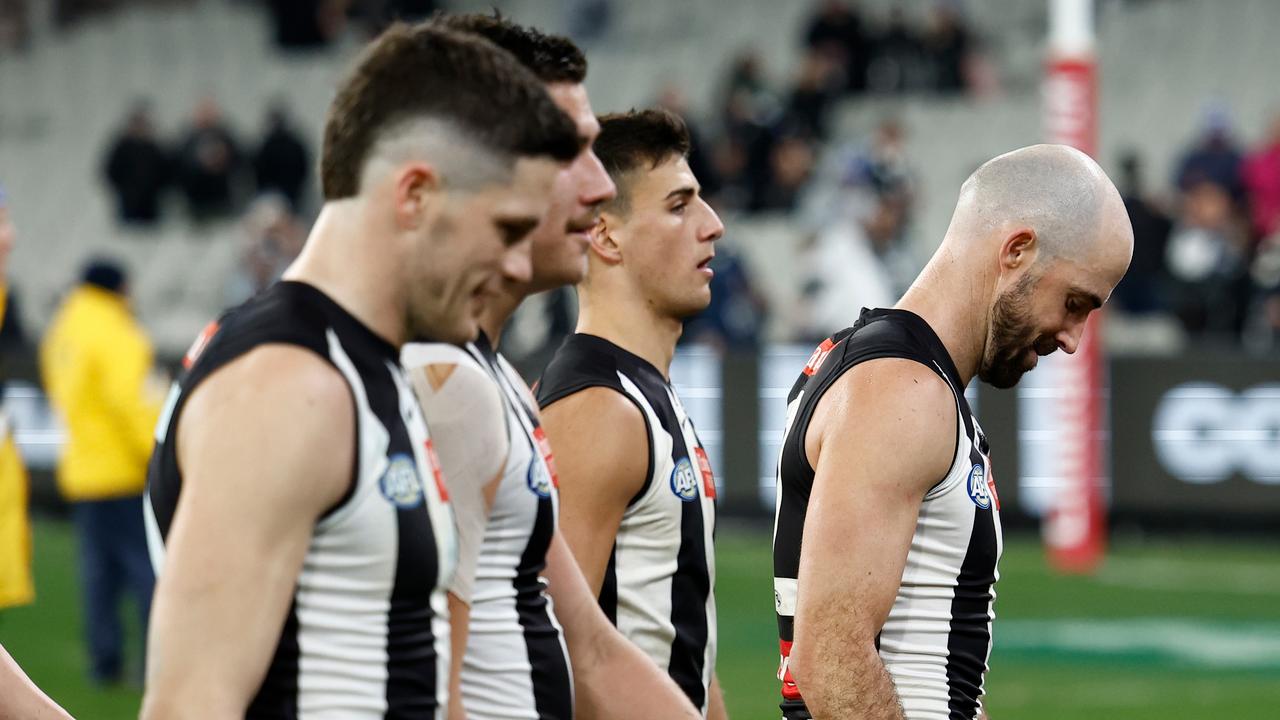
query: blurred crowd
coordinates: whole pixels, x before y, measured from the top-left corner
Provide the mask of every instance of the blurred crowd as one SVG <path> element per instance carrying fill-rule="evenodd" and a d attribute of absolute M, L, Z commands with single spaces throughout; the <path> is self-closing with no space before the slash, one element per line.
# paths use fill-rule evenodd
<path fill-rule="evenodd" d="M 325 48 L 352 27 L 368 35 L 374 35 L 395 19 L 422 19 L 434 13 L 440 6 L 439 0 L 234 0 L 245 5 L 264 5 L 272 17 L 274 41 L 282 50 L 301 51 Z M 49 9 L 49 19 L 55 28 L 66 30 L 87 19 L 128 6 L 164 7 L 192 4 L 196 0 L 0 0 L 0 51 L 25 49 L 30 39 L 34 11 Z"/>
<path fill-rule="evenodd" d="M 103 164 L 104 177 L 113 194 L 120 223 L 143 228 L 159 222 L 168 205 L 165 201 L 171 191 L 181 196 L 186 214 L 197 222 L 228 219 L 239 215 L 253 196 L 270 193 L 279 194 L 294 212 L 303 212 L 310 197 L 311 150 L 281 104 L 268 110 L 262 138 L 248 147 L 233 132 L 215 99 L 207 98 L 198 103 L 186 128 L 174 139 L 160 138 L 147 103 L 139 101 L 127 116 L 118 135 L 110 142 Z"/>
<path fill-rule="evenodd" d="M 851 133 L 840 124 L 839 108 L 866 96 L 980 97 L 995 91 L 995 72 L 958 0 L 939 0 L 910 15 L 897 5 L 873 13 L 848 0 L 816 0 L 793 43 L 797 53 L 789 80 L 780 84 L 754 48 L 727 59 L 720 89 L 695 110 L 678 83 L 660 87 L 652 101 L 687 118 L 694 143 L 689 163 L 718 212 L 737 217 L 783 218 L 805 238 L 796 254 L 796 304 L 777 317 L 732 231 L 717 251 L 713 306 L 689 324 L 686 341 L 746 352 L 760 347 L 770 317 L 779 339 L 810 343 L 840 326 L 860 307 L 892 304 L 923 265 L 928 238 L 912 237 L 918 209 L 919 172 L 912 162 L 910 127 L 889 113 L 864 134 Z M 1114 297 L 1119 313 L 1175 324 L 1191 342 L 1270 350 L 1280 338 L 1280 115 L 1264 138 L 1241 138 L 1225 106 L 1205 111 L 1200 132 L 1178 160 L 1168 184 L 1144 177 L 1144 160 L 1133 153 L 1103 159 L 1124 193 L 1138 239 L 1133 266 Z M 228 304 L 239 302 L 269 285 L 299 252 L 315 207 L 312 145 L 281 103 L 269 108 L 256 139 L 231 126 L 215 99 L 201 100 L 179 131 L 163 136 L 146 102 L 136 103 L 106 147 L 101 169 L 122 228 L 146 229 L 165 222 L 235 223 L 243 240 L 237 269 L 222 292 Z M 283 53 L 323 48 L 347 32 L 374 32 L 395 17 L 424 17 L 441 8 L 438 0 L 238 0 L 266 5 L 273 40 Z M 544 354 L 574 325 L 575 299 L 566 291 L 527 304 L 513 331 L 511 355 L 534 357 Z M 608 42 L 617 11 L 615 0 L 578 0 L 569 7 L 574 33 L 584 42 Z M 29 9 L 26 0 L 0 0 L 0 47 L 22 37 Z M 129 0 L 59 0 L 56 16 L 69 23 L 87 14 L 126 4 Z"/>
<path fill-rule="evenodd" d="M 262 137 L 247 147 L 229 126 L 215 100 L 206 97 L 195 109 L 188 127 L 170 142 L 158 136 L 148 105 L 140 101 L 128 115 L 118 135 L 110 141 L 103 163 L 103 177 L 114 198 L 118 221 L 123 227 L 146 230 L 162 222 L 165 213 L 180 208 L 191 222 L 199 224 L 239 221 L 243 240 L 238 268 L 226 287 L 225 298 L 227 305 L 240 303 L 270 285 L 300 251 L 305 237 L 305 218 L 315 209 L 312 185 L 312 150 L 282 104 L 268 109 Z M 175 195 L 181 202 L 168 202 Z"/>
<path fill-rule="evenodd" d="M 714 130 L 706 147 L 705 184 L 724 207 L 753 213 L 796 210 L 817 167 L 818 148 L 832 139 L 832 115 L 839 101 L 864 95 L 933 94 L 938 96 L 985 93 L 990 84 L 978 43 L 956 1 L 935 2 L 923 25 L 914 25 L 899 7 L 893 7 L 885 17 L 875 21 L 844 0 L 820 0 L 798 44 L 802 50 L 793 79 L 781 88 L 771 85 L 760 53 L 749 49 L 731 60 L 713 119 Z M 669 101 L 676 94 L 668 90 L 659 101 L 676 111 L 684 110 L 683 103 Z"/>
<path fill-rule="evenodd" d="M 1145 187 L 1141 160 L 1133 153 L 1120 158 L 1118 184 L 1125 199 L 1135 231 L 1135 256 L 1128 274 L 1116 291 L 1115 304 L 1131 315 L 1171 315 L 1194 344 L 1223 347 L 1242 345 L 1261 352 L 1280 347 L 1280 113 L 1273 118 L 1265 135 L 1251 142 L 1236 135 L 1227 108 L 1213 103 L 1204 111 L 1199 134 L 1178 158 L 1170 185 L 1173 191 L 1169 198 Z"/>

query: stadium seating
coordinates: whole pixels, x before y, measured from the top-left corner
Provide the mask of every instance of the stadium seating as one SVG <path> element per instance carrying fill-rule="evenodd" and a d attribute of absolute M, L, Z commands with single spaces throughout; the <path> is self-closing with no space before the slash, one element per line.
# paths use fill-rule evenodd
<path fill-rule="evenodd" d="M 85 23 L 69 33 L 55 34 L 37 16 L 35 44 L 26 56 L 0 56 L 0 180 L 6 184 L 23 240 L 13 259 L 13 271 L 31 327 L 41 327 L 85 256 L 106 250 L 127 260 L 134 272 L 138 306 L 163 351 L 179 352 L 205 319 L 217 311 L 239 251 L 238 226 L 222 225 L 196 232 L 175 212 L 152 236 L 134 237 L 118 231 L 100 168 L 105 145 L 131 103 L 140 96 L 151 99 L 162 135 L 176 136 L 199 98 L 212 93 L 246 142 L 258 137 L 264 108 L 272 98 L 286 98 L 312 137 L 317 137 L 334 81 L 361 40 L 346 37 L 335 52 L 286 57 L 274 52 L 261 8 L 245 3 L 206 0 L 179 8 L 130 8 Z M 1103 2 L 1099 18 L 1101 158 L 1106 167 L 1122 147 L 1135 147 L 1149 160 L 1149 185 L 1162 188 L 1180 148 L 1193 136 L 1202 104 L 1213 97 L 1228 103 L 1243 139 L 1255 140 L 1276 100 L 1256 90 L 1257 70 L 1280 66 L 1280 45 L 1270 40 L 1280 7 L 1265 0 L 1218 2 Z M 966 3 L 971 23 L 985 39 L 1003 80 L 1003 95 L 978 102 L 919 97 L 846 101 L 835 117 L 836 143 L 861 137 L 888 112 L 906 120 L 912 157 L 920 174 L 922 203 L 911 234 L 924 258 L 944 232 L 958 185 L 978 162 L 999 152 L 1041 139 L 1038 76 L 1043 53 L 1044 5 L 1008 0 Z M 668 81 L 684 88 L 697 114 L 711 114 L 725 67 L 736 52 L 749 46 L 760 53 L 771 80 L 785 81 L 794 69 L 810 3 L 767 0 L 654 1 L 658 3 L 616 3 L 613 29 L 588 49 L 593 70 L 588 84 L 598 111 L 618 110 L 647 102 Z M 772 270 L 760 279 L 778 307 L 789 307 L 794 293 L 786 273 L 805 234 L 785 219 L 735 220 L 728 227 L 753 265 Z M 551 0 L 498 3 L 514 17 L 563 32 L 569 5 Z M 871 17 L 883 17 L 892 0 L 874 0 L 859 4 Z M 468 0 L 453 5 L 460 10 L 484 10 L 493 3 Z M 1119 115 L 1131 131 L 1115 132 L 1106 119 Z M 912 1 L 906 12 L 922 16 L 930 4 Z"/>

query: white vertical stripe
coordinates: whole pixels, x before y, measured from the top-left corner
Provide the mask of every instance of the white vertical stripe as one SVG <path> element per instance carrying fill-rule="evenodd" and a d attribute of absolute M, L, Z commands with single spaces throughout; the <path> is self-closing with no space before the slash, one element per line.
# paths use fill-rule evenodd
<path fill-rule="evenodd" d="M 385 714 L 388 673 L 387 629 L 391 595 L 394 588 L 398 551 L 398 530 L 395 507 L 388 502 L 377 502 L 377 496 L 368 496 L 370 501 L 360 503 L 346 522 L 314 537 L 299 578 L 296 602 L 299 647 L 298 702 L 299 718 L 373 717 Z M 361 556 L 353 558 L 353 549 Z"/>
<path fill-rule="evenodd" d="M 514 583 L 520 559 L 531 535 L 537 512 L 529 506 L 536 502 L 536 497 L 526 486 L 526 475 L 531 456 L 520 425 L 511 416 L 508 408 L 508 427 L 511 450 L 491 508 L 477 565 L 477 575 L 472 599 L 469 633 L 463 666 L 462 685 L 468 716 L 480 720 L 508 718 L 515 720 L 537 720 L 535 698 L 527 646 L 519 619 Z"/>
<path fill-rule="evenodd" d="M 157 445 L 165 442 L 171 419 L 177 403 L 182 394 L 180 383 L 174 381 L 171 386 L 155 428 L 154 435 L 154 440 Z M 4 433 L 0 433 L 0 438 L 4 437 Z"/>
<path fill-rule="evenodd" d="M 344 377 L 353 395 L 357 438 L 356 476 L 352 496 L 345 505 L 335 510 L 317 524 L 315 532 L 320 533 L 329 527 L 343 523 L 366 494 L 373 491 L 377 481 L 385 471 L 388 463 L 386 455 L 390 440 L 389 432 L 370 407 L 363 380 L 332 329 L 327 329 L 326 336 L 331 360 Z"/>
<path fill-rule="evenodd" d="M 317 525 L 300 574 L 295 599 L 298 624 L 299 667 L 298 674 L 298 710 L 300 718 L 326 720 L 344 717 L 376 716 L 386 714 L 387 654 L 387 626 L 398 555 L 398 528 L 395 506 L 386 502 L 368 502 L 386 466 L 389 433 L 370 408 L 364 382 L 333 331 L 327 330 L 330 359 L 346 379 L 355 400 L 357 431 L 358 471 L 352 496 L 346 504 Z"/>
<path fill-rule="evenodd" d="M 678 503 L 665 502 L 670 493 L 669 478 L 675 467 L 671 457 L 673 441 L 639 387 L 628 377 L 619 372 L 619 379 L 624 389 L 641 407 L 649 425 L 652 457 L 654 466 L 647 491 L 626 513 L 618 531 L 615 558 L 618 592 L 617 624 L 620 631 L 639 647 L 662 668 L 669 668 L 675 631 L 672 619 L 672 579 L 678 567 L 677 558 L 681 534 L 682 517 Z"/>
<path fill-rule="evenodd" d="M 143 500 L 144 510 L 144 523 L 149 557 L 155 576 L 159 577 L 164 564 L 165 554 L 165 546 L 153 509 L 148 489 L 144 494 Z"/>
<path fill-rule="evenodd" d="M 956 587 L 972 534 L 975 508 L 967 493 L 967 479 L 970 468 L 969 455 L 973 445 L 964 430 L 963 418 L 957 417 L 959 442 L 947 477 L 933 490 L 922 504 L 898 595 L 881 632 L 880 655 L 894 682 L 907 715 L 912 718 L 947 720 L 950 698 L 947 676 L 953 600 Z"/>

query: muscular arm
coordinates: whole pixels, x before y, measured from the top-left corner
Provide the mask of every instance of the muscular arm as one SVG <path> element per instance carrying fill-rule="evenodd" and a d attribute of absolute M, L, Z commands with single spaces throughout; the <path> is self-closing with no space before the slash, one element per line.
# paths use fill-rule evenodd
<path fill-rule="evenodd" d="M 33 683 L 2 646 L 0 646 L 0 720 L 70 720 L 71 716 L 62 709 Z"/>
<path fill-rule="evenodd" d="M 956 404 L 945 382 L 929 368 L 910 360 L 873 360 L 847 372 L 820 401 L 805 438 L 806 452 L 816 472 L 806 517 L 799 570 L 795 630 L 790 669 L 812 715 L 819 720 L 903 720 L 904 714 L 894 685 L 876 649 L 875 640 L 896 598 L 923 496 L 948 471 L 956 437 Z"/>
<path fill-rule="evenodd" d="M 586 720 L 594 719 L 645 720 L 652 718 L 701 718 L 699 713 L 672 679 L 637 647 L 625 639 L 609 621 L 600 608 L 561 534 L 557 532 L 549 549 L 545 574 L 557 616 L 563 628 L 571 659 L 576 689 L 576 717 Z"/>
<path fill-rule="evenodd" d="M 466 715 L 461 695 L 461 671 L 469 632 L 470 604 L 476 568 L 490 509 L 509 451 L 504 402 L 491 376 L 463 349 L 443 344 L 411 344 L 402 350 L 402 360 L 424 413 L 451 497 L 457 531 L 459 552 L 458 566 L 448 594 L 450 612 L 452 661 L 450 671 L 450 720 L 464 720 Z"/>
<path fill-rule="evenodd" d="M 351 394 L 340 373 L 311 352 L 291 346 L 266 345 L 251 352 L 213 374 L 190 397 L 177 428 L 177 455 L 183 471 L 183 489 L 166 542 L 166 557 L 157 584 L 149 631 L 147 689 L 141 718 L 242 718 L 266 671 L 281 632 L 316 521 L 349 490 L 354 456 L 354 410 Z"/>
<path fill-rule="evenodd" d="M 618 392 L 604 387 L 591 387 L 558 401 L 542 410 L 542 422 L 555 455 L 560 487 L 560 530 L 579 565 L 593 595 L 599 595 L 620 524 L 629 502 L 644 485 L 648 471 L 649 453 L 646 426 L 639 408 Z"/>

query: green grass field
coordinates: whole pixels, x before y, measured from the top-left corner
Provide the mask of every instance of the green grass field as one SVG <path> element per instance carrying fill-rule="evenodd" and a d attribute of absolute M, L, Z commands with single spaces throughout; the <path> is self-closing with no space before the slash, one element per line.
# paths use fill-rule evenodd
<path fill-rule="evenodd" d="M 989 711 L 994 720 L 1086 718 L 1140 720 L 1278 718 L 1280 709 L 1280 545 L 1225 543 L 1118 543 L 1101 573 L 1089 579 L 1057 577 L 1046 571 L 1036 539 L 1012 537 L 1007 545 L 997 605 L 996 645 L 987 682 Z M 0 613 L 0 640 L 40 685 L 78 718 L 107 720 L 135 717 L 140 697 L 136 689 L 95 689 L 85 681 L 72 538 L 67 524 L 43 520 L 36 525 L 37 604 Z M 720 674 L 733 720 L 775 720 L 777 684 L 773 674 L 777 661 L 767 534 L 729 527 L 718 539 L 718 588 L 720 627 Z"/>

